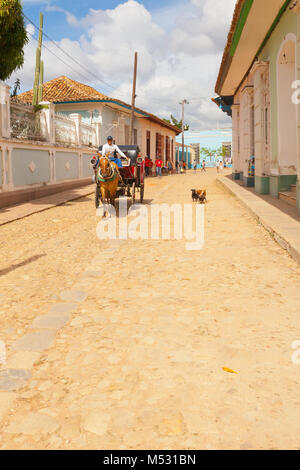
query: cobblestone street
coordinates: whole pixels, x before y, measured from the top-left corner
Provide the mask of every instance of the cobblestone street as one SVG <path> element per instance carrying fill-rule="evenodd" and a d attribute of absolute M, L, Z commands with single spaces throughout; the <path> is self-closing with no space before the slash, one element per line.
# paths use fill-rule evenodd
<path fill-rule="evenodd" d="M 300 268 L 236 199 L 218 186 L 214 169 L 204 174 L 175 175 L 146 181 L 146 203 L 191 203 L 191 188 L 207 188 L 208 202 L 205 208 L 205 246 L 200 252 L 186 251 L 185 240 L 101 241 L 96 236 L 97 219 L 92 195 L 0 227 L 1 238 L 0 339 L 6 344 L 7 363 L 0 366 L 0 449 L 259 449 L 300 448 L 300 366 L 292 363 L 292 343 L 300 338 L 299 294 Z M 238 373 L 230 373 L 222 368 L 229 368 Z"/>

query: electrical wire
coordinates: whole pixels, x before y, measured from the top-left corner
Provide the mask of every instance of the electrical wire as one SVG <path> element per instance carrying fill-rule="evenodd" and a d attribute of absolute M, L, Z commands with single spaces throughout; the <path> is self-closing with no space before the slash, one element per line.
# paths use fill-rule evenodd
<path fill-rule="evenodd" d="M 44 36 L 51 42 L 62 52 L 70 59 L 88 73 L 96 79 L 97 79 L 97 82 L 101 82 L 111 89 L 115 89 L 116 87 L 109 84 L 101 78 L 99 77 L 84 66 L 73 57 L 60 46 L 48 35 L 44 32 L 43 31 L 43 36 Z M 24 18 L 26 18 L 39 32 L 39 27 L 26 15 L 23 13 Z"/>

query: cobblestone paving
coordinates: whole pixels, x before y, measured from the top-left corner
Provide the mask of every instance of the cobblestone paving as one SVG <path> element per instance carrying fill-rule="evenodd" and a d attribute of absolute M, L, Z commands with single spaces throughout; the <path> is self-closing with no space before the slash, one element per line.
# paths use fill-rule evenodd
<path fill-rule="evenodd" d="M 165 177 L 147 181 L 147 202 L 190 203 L 190 188 L 207 188 L 208 196 L 205 219 L 205 248 L 198 252 L 185 251 L 185 240 L 113 241 L 99 241 L 95 234 L 97 220 L 91 196 L 1 227 L 0 339 L 7 345 L 7 364 L 0 366 L 0 449 L 197 449 L 300 448 L 299 396 L 300 368 L 292 363 L 292 342 L 299 339 L 299 300 L 300 267 L 282 250 L 233 197 L 223 191 L 215 182 L 216 173 L 212 170 L 208 174 Z M 224 371 L 224 367 L 238 371 L 234 375 Z"/>

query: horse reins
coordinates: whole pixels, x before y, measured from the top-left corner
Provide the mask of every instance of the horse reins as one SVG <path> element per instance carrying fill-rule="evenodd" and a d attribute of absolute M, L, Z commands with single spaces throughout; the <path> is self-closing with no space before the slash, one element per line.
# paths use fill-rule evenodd
<path fill-rule="evenodd" d="M 114 176 L 114 170 L 108 157 L 106 156 L 102 156 L 99 160 L 99 171 L 100 177 L 104 180 L 108 180 Z M 101 170 L 100 164 L 101 160 L 107 160 L 109 165 L 110 172 L 109 176 L 104 177 L 104 175 L 102 175 Z"/>

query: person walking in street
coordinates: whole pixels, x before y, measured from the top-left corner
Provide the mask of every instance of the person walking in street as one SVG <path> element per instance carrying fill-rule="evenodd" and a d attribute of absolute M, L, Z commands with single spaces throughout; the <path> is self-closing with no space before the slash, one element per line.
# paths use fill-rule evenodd
<path fill-rule="evenodd" d="M 184 160 L 183 165 L 183 170 L 185 174 L 186 172 L 186 163 Z"/>
<path fill-rule="evenodd" d="M 177 159 L 175 164 L 176 170 L 177 175 L 179 172 L 179 163 Z"/>
<path fill-rule="evenodd" d="M 218 159 L 216 163 L 217 173 L 221 172 L 220 171 L 220 163 Z"/>
<path fill-rule="evenodd" d="M 156 176 L 161 177 L 162 175 L 162 169 L 163 163 L 160 157 L 157 157 L 155 164 L 156 166 Z"/>
<path fill-rule="evenodd" d="M 169 175 L 172 174 L 173 168 L 172 163 L 169 159 L 167 163 L 168 169 L 168 173 Z"/>
<path fill-rule="evenodd" d="M 202 165 L 202 172 L 206 172 L 206 162 L 207 161 L 203 160 Z"/>
<path fill-rule="evenodd" d="M 220 168 L 219 166 L 220 173 L 222 173 L 224 166 L 222 159 L 220 162 Z"/>
<path fill-rule="evenodd" d="M 145 168 L 146 176 L 150 176 L 150 174 L 151 168 L 153 164 L 150 158 L 147 156 L 145 160 Z"/>
<path fill-rule="evenodd" d="M 195 159 L 193 163 L 194 170 L 195 174 L 197 171 L 197 167 L 198 163 L 196 159 Z"/>

